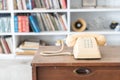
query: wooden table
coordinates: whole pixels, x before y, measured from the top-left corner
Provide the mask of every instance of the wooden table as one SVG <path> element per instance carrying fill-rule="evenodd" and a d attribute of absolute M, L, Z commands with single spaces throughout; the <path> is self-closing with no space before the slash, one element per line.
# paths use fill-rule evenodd
<path fill-rule="evenodd" d="M 75 60 L 73 56 L 67 56 L 69 55 L 63 56 L 41 56 L 39 53 L 42 50 L 58 50 L 59 48 L 60 47 L 48 46 L 46 47 L 40 47 L 38 51 L 39 52 L 35 54 L 34 58 L 32 62 L 32 74 L 33 80 L 120 80 L 120 47 L 100 47 L 100 50 L 102 54 L 102 59 L 98 60 Z M 72 48 L 65 47 L 64 50 L 65 51 L 72 51 Z"/>

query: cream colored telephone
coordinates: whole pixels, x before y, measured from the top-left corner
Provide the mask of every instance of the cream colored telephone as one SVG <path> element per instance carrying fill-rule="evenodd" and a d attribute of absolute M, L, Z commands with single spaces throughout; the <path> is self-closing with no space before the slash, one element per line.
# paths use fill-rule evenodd
<path fill-rule="evenodd" d="M 105 44 L 106 40 L 104 36 L 103 35 L 95 34 L 75 34 L 71 35 L 68 35 L 66 39 L 66 43 L 68 47 L 73 47 L 73 54 L 75 59 L 97 59 L 101 58 L 101 56 L 98 46 L 103 46 Z M 62 42 L 62 46 L 60 50 L 56 51 L 45 51 L 39 53 L 42 55 L 52 56 L 51 55 L 53 56 L 54 55 L 62 55 L 66 54 L 71 55 L 71 53 L 69 52 L 63 52 L 64 44 L 62 40 L 61 44 Z"/>
<path fill-rule="evenodd" d="M 73 54 L 75 59 L 100 59 L 101 57 L 100 50 L 99 52 L 99 47 L 97 46 L 103 46 L 104 45 L 106 41 L 104 36 L 103 35 L 93 34 L 74 34 L 76 35 L 71 35 L 66 38 L 66 43 L 68 47 L 73 47 Z"/>

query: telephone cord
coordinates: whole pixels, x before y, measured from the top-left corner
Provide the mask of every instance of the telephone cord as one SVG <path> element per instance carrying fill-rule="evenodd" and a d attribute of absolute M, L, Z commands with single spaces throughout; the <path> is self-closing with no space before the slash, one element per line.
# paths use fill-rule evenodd
<path fill-rule="evenodd" d="M 52 56 L 65 55 L 72 55 L 72 53 L 70 52 L 63 52 L 64 47 L 64 43 L 65 42 L 61 41 L 61 48 L 59 50 L 55 51 L 41 51 L 40 54 L 44 56 Z"/>

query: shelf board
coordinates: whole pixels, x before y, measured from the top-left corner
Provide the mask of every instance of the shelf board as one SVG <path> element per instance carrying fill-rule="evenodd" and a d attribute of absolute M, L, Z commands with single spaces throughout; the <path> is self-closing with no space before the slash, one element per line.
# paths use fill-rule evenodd
<path fill-rule="evenodd" d="M 88 33 L 101 34 L 120 34 L 120 32 L 110 31 L 86 31 L 82 32 L 70 32 L 70 34 L 79 34 L 77 33 L 82 34 L 83 34 L 86 33 L 84 34 Z"/>
<path fill-rule="evenodd" d="M 0 54 L 0 59 L 14 59 L 14 54 Z"/>
<path fill-rule="evenodd" d="M 87 9 L 83 8 L 85 9 L 70 9 L 70 12 L 100 12 L 104 11 L 102 12 L 109 11 L 120 11 L 120 8 L 105 8 L 107 9 L 99 8 L 85 8 Z"/>
<path fill-rule="evenodd" d="M 34 13 L 47 12 L 47 13 L 50 12 L 67 12 L 67 9 L 53 9 L 55 10 L 51 9 L 53 10 L 40 9 L 35 9 L 37 10 L 14 10 L 14 13 Z"/>
<path fill-rule="evenodd" d="M 0 10 L 0 13 L 11 13 L 11 11 L 9 10 Z"/>
<path fill-rule="evenodd" d="M 12 33 L 0 33 L 0 35 L 12 35 Z"/>
<path fill-rule="evenodd" d="M 32 60 L 34 56 L 35 55 L 15 55 L 15 59 L 23 59 L 21 60 L 25 59 L 29 59 Z"/>
<path fill-rule="evenodd" d="M 43 32 L 37 33 L 33 32 L 27 33 L 15 33 L 15 35 L 37 35 L 35 36 L 40 35 L 64 35 L 69 34 L 65 31 L 53 31 L 55 32 L 52 31 L 50 32 Z"/>

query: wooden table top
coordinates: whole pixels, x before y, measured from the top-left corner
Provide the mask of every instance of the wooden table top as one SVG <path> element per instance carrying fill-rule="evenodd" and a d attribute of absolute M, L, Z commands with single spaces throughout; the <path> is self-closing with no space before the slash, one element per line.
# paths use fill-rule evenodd
<path fill-rule="evenodd" d="M 102 58 L 99 60 L 78 60 L 74 59 L 74 57 L 69 55 L 59 56 L 43 56 L 39 54 L 41 52 L 39 51 L 53 50 L 57 50 L 61 47 L 51 46 L 41 46 L 35 55 L 32 61 L 32 66 L 109 66 L 107 65 L 112 66 L 120 66 L 120 46 L 108 46 L 100 47 L 100 51 L 102 55 Z M 72 48 L 65 47 L 64 50 L 64 51 L 68 51 L 72 52 Z"/>

